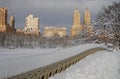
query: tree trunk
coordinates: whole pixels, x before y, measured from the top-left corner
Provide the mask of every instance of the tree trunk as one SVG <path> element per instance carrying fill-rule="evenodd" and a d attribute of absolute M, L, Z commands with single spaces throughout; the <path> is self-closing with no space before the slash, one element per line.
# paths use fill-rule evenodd
<path fill-rule="evenodd" d="M 118 43 L 119 43 L 119 50 L 120 48 L 120 39 Z"/>

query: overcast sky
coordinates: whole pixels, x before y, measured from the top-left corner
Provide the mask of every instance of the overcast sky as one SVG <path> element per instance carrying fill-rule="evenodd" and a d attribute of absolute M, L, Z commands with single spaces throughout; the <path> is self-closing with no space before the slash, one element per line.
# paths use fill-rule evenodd
<path fill-rule="evenodd" d="M 0 7 L 7 7 L 9 11 L 9 16 L 12 13 L 14 13 L 16 21 L 16 28 L 20 28 L 21 27 L 23 28 L 25 24 L 25 19 L 29 14 L 33 14 L 35 17 L 39 17 L 40 19 L 40 25 L 41 27 L 46 26 L 64 26 L 71 27 L 72 24 L 73 13 L 76 7 L 77 8 L 78 8 L 80 12 L 81 16 L 81 23 L 83 20 L 83 15 L 85 8 L 87 8 L 88 7 L 90 11 L 92 16 L 92 20 L 94 20 L 102 7 L 110 4 L 115 1 L 119 2 L 118 1 L 120 0 L 0 0 Z"/>

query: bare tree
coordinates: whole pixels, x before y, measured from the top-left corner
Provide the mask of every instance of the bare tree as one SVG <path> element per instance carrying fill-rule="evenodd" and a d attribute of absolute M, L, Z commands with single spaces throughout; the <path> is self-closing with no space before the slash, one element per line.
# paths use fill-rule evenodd
<path fill-rule="evenodd" d="M 114 35 L 114 39 L 113 37 L 115 44 L 118 44 L 120 48 L 120 2 L 116 3 L 118 2 L 114 2 L 113 4 L 108 6 L 108 7 L 103 8 L 103 10 L 99 15 L 96 22 L 96 26 L 98 27 L 102 27 L 103 29 L 101 30 L 104 30 L 104 34 L 106 32 L 108 32 L 108 34 L 113 34 Z"/>

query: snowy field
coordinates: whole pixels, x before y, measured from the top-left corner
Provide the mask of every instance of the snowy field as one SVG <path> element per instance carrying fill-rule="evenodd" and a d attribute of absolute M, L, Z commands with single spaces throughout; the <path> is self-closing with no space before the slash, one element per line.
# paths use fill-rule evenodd
<path fill-rule="evenodd" d="M 56 74 L 55 76 L 48 78 L 51 79 L 116 79 L 120 79 L 120 77 L 119 78 L 117 77 L 120 76 L 120 72 L 120 70 L 119 71 L 119 75 L 118 73 L 118 68 L 120 69 L 120 62 L 120 58 L 119 59 L 119 66 L 118 63 L 118 55 L 116 55 L 120 52 L 116 51 L 118 52 L 113 52 L 101 51 L 102 52 L 98 52 L 92 55 L 88 56 L 84 59 L 76 64 L 67 69 L 59 74 Z M 119 58 L 120 57 L 120 54 L 119 55 Z"/>
<path fill-rule="evenodd" d="M 118 79 L 120 79 L 120 50 L 118 51 L 114 51 L 117 52 L 118 60 L 118 66 L 119 64 L 118 69 L 119 67 L 118 71 L 119 77 Z"/>
<path fill-rule="evenodd" d="M 2 78 L 6 78 L 11 76 L 14 75 L 15 75 L 28 71 L 41 67 L 48 65 L 48 64 L 56 62 L 77 54 L 86 50 L 97 47 L 104 47 L 104 45 L 92 44 L 85 44 L 87 45 L 83 45 L 69 48 L 61 49 L 63 48 L 53 49 L 0 49 L 0 79 Z"/>

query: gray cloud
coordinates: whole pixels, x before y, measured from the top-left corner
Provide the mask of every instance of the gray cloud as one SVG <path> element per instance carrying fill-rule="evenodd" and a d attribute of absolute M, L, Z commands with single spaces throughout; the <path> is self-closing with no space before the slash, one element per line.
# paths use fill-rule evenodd
<path fill-rule="evenodd" d="M 4 7 L 4 6 L 8 8 L 9 10 L 9 14 L 13 12 L 14 12 L 16 19 L 16 26 L 17 28 L 22 27 L 24 27 L 25 23 L 24 25 L 25 17 L 27 17 L 27 15 L 31 13 L 35 15 L 35 16 L 40 18 L 40 25 L 41 27 L 46 26 L 52 25 L 55 26 L 59 25 L 60 26 L 64 26 L 71 27 L 72 23 L 73 12 L 75 8 L 78 8 L 81 14 L 81 21 L 83 18 L 83 14 L 86 7 L 88 7 L 90 10 L 92 17 L 93 21 L 94 20 L 97 14 L 103 6 L 110 4 L 115 1 L 120 1 L 118 0 L 0 0 L 0 7 Z"/>

